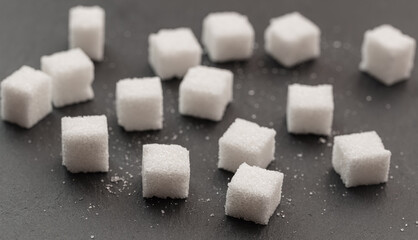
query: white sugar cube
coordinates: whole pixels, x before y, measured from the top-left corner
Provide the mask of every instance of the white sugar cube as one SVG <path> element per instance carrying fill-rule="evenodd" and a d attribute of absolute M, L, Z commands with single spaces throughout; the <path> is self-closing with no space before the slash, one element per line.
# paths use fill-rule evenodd
<path fill-rule="evenodd" d="M 210 59 L 214 62 L 222 62 L 234 60 L 244 60 L 250 58 L 253 52 L 254 40 L 254 30 L 247 17 L 235 12 L 220 12 L 216 13 L 212 13 L 205 17 L 203 21 L 202 36 L 202 41 L 208 53 Z"/>
<path fill-rule="evenodd" d="M 276 130 L 264 127 L 260 127 L 258 124 L 237 118 L 231 125 L 219 140 L 219 158 L 218 167 L 233 172 L 235 172 L 242 163 L 245 163 L 263 168 L 266 168 L 274 158 L 275 146 L 275 140 Z"/>
<path fill-rule="evenodd" d="M 416 43 L 415 39 L 402 33 L 401 31 L 389 25 L 383 25 L 371 30 L 365 32 L 362 48 L 362 60 L 360 64 L 360 70 L 364 71 L 373 76 L 386 85 L 391 85 L 400 81 L 405 80 L 410 77 L 414 62 Z"/>
<path fill-rule="evenodd" d="M 243 219 L 248 221 L 252 221 L 259 224 L 267 225 L 270 219 L 280 202 L 284 175 L 280 172 L 267 170 L 254 166 L 250 166 L 245 163 L 243 163 L 238 169 L 228 185 L 225 208 L 225 213 L 230 216 Z"/>
<path fill-rule="evenodd" d="M 353 134 L 338 136 L 334 137 L 334 142 L 332 158 L 332 164 L 335 171 L 340 175 L 342 180 L 347 188 L 362 185 L 366 185 L 377 184 L 387 182 L 390 163 L 391 152 L 385 149 L 383 144 L 376 132 L 372 131 L 373 132 L 368 132 Z"/>
<path fill-rule="evenodd" d="M 230 71 L 211 67 L 201 66 L 190 68 L 180 85 L 179 96 L 179 112 L 184 115 L 188 115 L 200 118 L 209 119 L 215 121 L 221 121 L 228 103 L 232 102 L 233 94 L 233 73 Z"/>
<path fill-rule="evenodd" d="M 293 84 L 288 86 L 287 109 L 287 126 L 288 132 L 298 134 L 307 134 L 330 135 L 332 128 L 334 106 L 332 85 L 322 85 L 312 86 L 296 84 Z"/>
<path fill-rule="evenodd" d="M 108 128 L 106 116 L 102 115 L 98 116 L 63 117 L 61 121 L 62 129 L 62 154 L 63 160 L 62 164 L 66 166 L 67 170 L 73 173 L 84 172 L 108 172 L 109 164 L 108 139 Z"/>
<path fill-rule="evenodd" d="M 104 53 L 105 21 L 105 11 L 101 7 L 97 6 L 85 7 L 87 6 L 77 6 L 70 9 L 69 16 L 69 40 L 70 48 L 80 48 L 91 58 L 98 61 L 103 60 Z"/>
<path fill-rule="evenodd" d="M 1 82 L 1 113 L 3 120 L 5 120 L 26 128 L 30 128 L 52 111 L 51 98 L 51 77 L 44 73 L 27 66 L 23 66 Z"/>
<path fill-rule="evenodd" d="M 177 145 L 147 144 L 143 146 L 142 173 L 143 197 L 148 198 L 154 197 L 165 198 L 187 198 L 189 192 L 190 168 L 189 153 L 187 149 L 181 146 Z"/>
<path fill-rule="evenodd" d="M 199 65 L 201 61 L 202 50 L 198 42 L 190 28 L 178 28 L 176 29 L 163 29 L 156 33 L 150 35 L 148 40 L 149 44 L 149 63 L 159 77 L 163 79 L 169 79 L 175 77 L 183 77 L 189 68 Z"/>
<path fill-rule="evenodd" d="M 49 56 L 43 56 L 41 59 L 41 70 L 52 77 L 52 100 L 55 107 L 60 107 L 89 100 L 94 98 L 94 93 L 91 85 L 94 79 L 94 67 L 93 63 L 83 51 L 79 48 L 53 54 Z"/>
<path fill-rule="evenodd" d="M 302 62 L 319 57 L 320 53 L 320 29 L 312 22 L 297 12 L 293 12 L 271 20 L 269 25 L 265 32 L 265 51 L 268 53 L 279 62 L 286 67 L 291 67 Z"/>
<path fill-rule="evenodd" d="M 116 111 L 119 125 L 123 126 L 126 131 L 137 131 L 161 129 L 163 122 L 163 95 L 160 77 L 150 77 L 152 78 L 132 79 L 126 79 L 118 81 L 116 85 Z"/>

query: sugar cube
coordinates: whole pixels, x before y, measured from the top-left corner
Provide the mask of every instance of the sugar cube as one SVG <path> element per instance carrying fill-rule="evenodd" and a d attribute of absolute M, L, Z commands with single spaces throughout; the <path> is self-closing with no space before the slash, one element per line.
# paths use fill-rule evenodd
<path fill-rule="evenodd" d="M 163 29 L 156 33 L 150 35 L 148 40 L 149 44 L 149 63 L 159 77 L 163 79 L 169 79 L 175 77 L 183 77 L 189 68 L 199 65 L 201 61 L 202 50 L 198 42 L 190 28 L 178 28 L 176 29 Z"/>
<path fill-rule="evenodd" d="M 173 145 L 155 144 L 147 144 L 143 146 L 142 173 L 143 195 L 144 198 L 158 197 L 161 198 L 187 198 L 189 192 L 190 168 L 189 153 L 187 149 L 181 146 L 172 144 Z"/>
<path fill-rule="evenodd" d="M 387 182 L 390 163 L 391 152 L 385 149 L 381 139 L 375 131 L 360 133 L 338 136 L 334 137 L 334 143 L 332 157 L 332 164 L 335 171 L 340 175 L 343 182 L 347 188 L 362 185 L 369 185 Z"/>
<path fill-rule="evenodd" d="M 103 60 L 104 55 L 105 19 L 105 11 L 101 7 L 97 6 L 77 6 L 70 9 L 69 16 L 69 40 L 70 48 L 80 48 L 91 58 L 98 61 Z"/>
<path fill-rule="evenodd" d="M 244 163 L 239 166 L 239 167 L 228 186 L 226 198 L 225 211 L 226 215 L 254 222 L 260 224 L 267 225 L 270 218 L 279 204 L 281 199 L 282 186 L 284 177 L 283 173 L 264 169 Z"/>
<path fill-rule="evenodd" d="M 297 12 L 293 12 L 271 20 L 269 25 L 264 34 L 265 40 L 265 50 L 276 60 L 286 67 L 291 67 L 302 62 L 319 57 L 320 53 L 320 28 L 312 22 Z"/>
<path fill-rule="evenodd" d="M 162 128 L 163 120 L 163 95 L 160 77 L 151 77 L 149 78 L 144 78 L 140 79 L 136 78 L 132 79 L 124 79 L 119 81 L 116 85 L 116 111 L 119 125 L 123 126 L 126 131 L 131 131 L 156 130 Z"/>
<path fill-rule="evenodd" d="M 254 30 L 247 17 L 235 12 L 219 12 L 215 13 L 212 13 L 205 17 L 203 21 L 202 36 L 202 41 L 208 53 L 210 59 L 214 62 L 222 62 L 234 60 L 244 60 L 250 58 L 253 52 L 254 40 Z"/>
<path fill-rule="evenodd" d="M 41 67 L 42 71 L 48 74 L 52 77 L 52 100 L 55 107 L 60 107 L 89 100 L 94 98 L 94 93 L 91 85 L 94 79 L 94 67 L 93 63 L 81 49 L 77 48 L 66 51 L 55 53 L 49 56 L 43 56 L 41 59 Z"/>
<path fill-rule="evenodd" d="M 364 35 L 364 39 L 362 47 L 362 60 L 360 64 L 360 70 L 368 73 L 376 78 L 384 84 L 389 86 L 410 77 L 414 62 L 416 43 L 415 39 L 414 39 L 409 36 L 404 34 L 399 30 L 389 25 L 382 25 L 371 30 L 366 31 Z"/>
<path fill-rule="evenodd" d="M 330 135 L 332 128 L 334 106 L 333 97 L 333 90 L 332 85 L 323 84 L 323 85 L 312 86 L 297 84 L 293 84 L 288 86 L 287 109 L 287 126 L 288 132 L 298 134 L 307 134 Z"/>
<path fill-rule="evenodd" d="M 242 163 L 258 166 L 262 168 L 266 168 L 274 158 L 275 146 L 275 139 L 276 131 L 273 129 L 262 127 L 255 123 L 237 118 L 231 125 L 219 140 L 219 156 L 218 167 L 233 172 L 235 172 Z"/>
<path fill-rule="evenodd" d="M 180 85 L 179 96 L 179 112 L 184 115 L 188 115 L 200 118 L 209 119 L 215 121 L 221 121 L 228 103 L 232 102 L 233 94 L 233 74 L 230 70 L 225 70 L 212 67 L 200 66 L 195 66 L 197 67 L 190 68 Z"/>
<path fill-rule="evenodd" d="M 23 66 L 1 82 L 1 113 L 3 120 L 11 122 L 25 128 L 30 128 L 42 119 L 52 111 L 51 98 L 51 77 L 44 73 L 27 66 Z"/>
<path fill-rule="evenodd" d="M 98 116 L 63 117 L 61 121 L 62 129 L 62 154 L 63 160 L 62 164 L 66 166 L 67 170 L 73 173 L 85 172 L 108 172 L 109 166 L 108 137 L 108 128 L 106 116 L 102 115 Z"/>

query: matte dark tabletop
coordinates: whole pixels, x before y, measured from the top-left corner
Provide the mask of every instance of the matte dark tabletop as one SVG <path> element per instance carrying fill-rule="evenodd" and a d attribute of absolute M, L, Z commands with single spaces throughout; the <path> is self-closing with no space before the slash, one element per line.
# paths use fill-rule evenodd
<path fill-rule="evenodd" d="M 358 70 L 363 35 L 366 30 L 384 23 L 392 24 L 414 38 L 418 39 L 418 1 L 377 1 L 373 0 L 353 1 L 326 0 L 248 1 L 207 1 L 183 0 L 179 1 L 143 0 L 92 1 L 42 0 L 32 1 L 0 0 L 0 80 L 25 64 L 39 69 L 40 56 L 68 49 L 67 35 L 68 9 L 79 4 L 89 5 L 98 4 L 106 10 L 106 37 L 105 60 L 95 64 L 94 101 L 57 109 L 29 131 L 0 120 L 0 239 L 164 239 L 410 239 L 418 239 L 418 144 L 418 68 L 414 69 L 410 80 L 391 87 L 386 87 Z M 223 120 L 219 123 L 182 116 L 178 114 L 178 79 L 164 82 L 164 128 L 160 131 L 136 132 L 128 133 L 118 126 L 114 106 L 116 81 L 128 77 L 141 77 L 154 75 L 147 61 L 147 35 L 162 28 L 190 27 L 200 40 L 202 19 L 210 12 L 227 10 L 237 11 L 248 16 L 255 29 L 257 46 L 253 56 L 249 61 L 214 65 L 204 55 L 203 64 L 230 69 L 235 73 L 234 86 L 234 101 L 227 109 Z M 372 130 L 376 130 L 392 154 L 389 180 L 386 184 L 346 189 L 331 165 L 332 137 L 325 139 L 315 136 L 295 136 L 287 133 L 285 119 L 287 86 L 292 83 L 316 84 L 325 83 L 333 84 L 335 103 L 333 135 Z M 233 174 L 217 169 L 218 139 L 237 116 L 276 129 L 276 160 L 267 168 L 285 173 L 282 201 L 266 227 L 224 216 L 224 207 L 227 184 Z M 109 129 L 110 172 L 106 174 L 71 174 L 61 164 L 60 119 L 65 116 L 107 114 Z M 191 169 L 190 194 L 187 200 L 143 199 L 140 173 L 142 146 L 146 143 L 176 143 L 190 149 Z M 295 10 L 299 11 L 318 25 L 322 29 L 321 58 L 290 69 L 285 69 L 265 54 L 263 35 L 270 19 Z"/>

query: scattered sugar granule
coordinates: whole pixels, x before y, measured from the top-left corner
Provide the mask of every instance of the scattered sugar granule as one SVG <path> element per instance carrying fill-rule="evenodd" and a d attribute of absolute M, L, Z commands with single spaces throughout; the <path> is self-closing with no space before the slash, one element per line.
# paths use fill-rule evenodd
<path fill-rule="evenodd" d="M 340 48 L 342 45 L 343 44 L 339 41 L 334 41 L 333 43 L 333 47 L 336 48 Z"/>

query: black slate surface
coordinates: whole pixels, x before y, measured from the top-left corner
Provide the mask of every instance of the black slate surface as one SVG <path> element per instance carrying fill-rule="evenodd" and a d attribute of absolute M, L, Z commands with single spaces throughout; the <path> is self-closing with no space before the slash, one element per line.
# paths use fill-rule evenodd
<path fill-rule="evenodd" d="M 306 0 L 268 1 L 237 0 L 233 1 L 195 1 L 191 0 L 171 1 L 130 1 L 0 0 L 0 79 L 4 78 L 24 64 L 38 68 L 40 56 L 67 49 L 68 8 L 80 4 L 90 5 L 99 4 L 106 9 L 106 60 L 96 64 L 96 77 L 93 85 L 96 97 L 93 101 L 57 109 L 32 129 L 28 130 L 0 121 L 0 239 L 164 239 L 418 239 L 418 181 L 417 168 L 418 73 L 415 67 L 410 81 L 386 87 L 359 71 L 360 49 L 364 31 L 383 23 L 389 23 L 418 39 L 418 1 L 343 1 L 335 0 L 313 1 Z M 212 11 L 234 10 L 247 15 L 255 28 L 258 46 L 252 58 L 246 62 L 217 65 L 235 72 L 234 101 L 228 108 L 224 120 L 218 123 L 181 116 L 177 112 L 179 80 L 164 81 L 164 129 L 160 131 L 127 133 L 117 125 L 114 104 L 115 82 L 122 78 L 154 75 L 147 62 L 147 35 L 162 28 L 189 27 L 200 37 L 202 18 Z M 291 83 L 319 84 L 328 83 L 334 84 L 335 106 L 334 129 L 336 134 L 375 130 L 380 134 L 386 147 L 393 152 L 388 184 L 346 189 L 331 166 L 331 137 L 323 144 L 317 136 L 296 136 L 286 133 L 285 108 L 287 85 Z M 224 216 L 224 206 L 227 184 L 232 174 L 217 169 L 218 139 L 236 117 L 252 120 L 262 125 L 274 127 L 277 132 L 276 159 L 268 168 L 282 171 L 285 175 L 282 202 L 266 227 Z M 109 127 L 110 172 L 106 174 L 70 174 L 61 164 L 60 119 L 64 116 L 90 115 L 107 114 Z M 179 143 L 190 150 L 191 162 L 190 197 L 186 200 L 143 200 L 140 171 L 142 143 Z M 319 25 L 322 31 L 322 55 L 318 60 L 306 63 L 292 69 L 284 69 L 263 52 L 263 33 L 268 24 L 269 19 L 295 10 L 299 11 Z M 203 65 L 214 65 L 204 56 Z M 116 176 L 124 177 L 125 181 L 114 182 Z"/>

